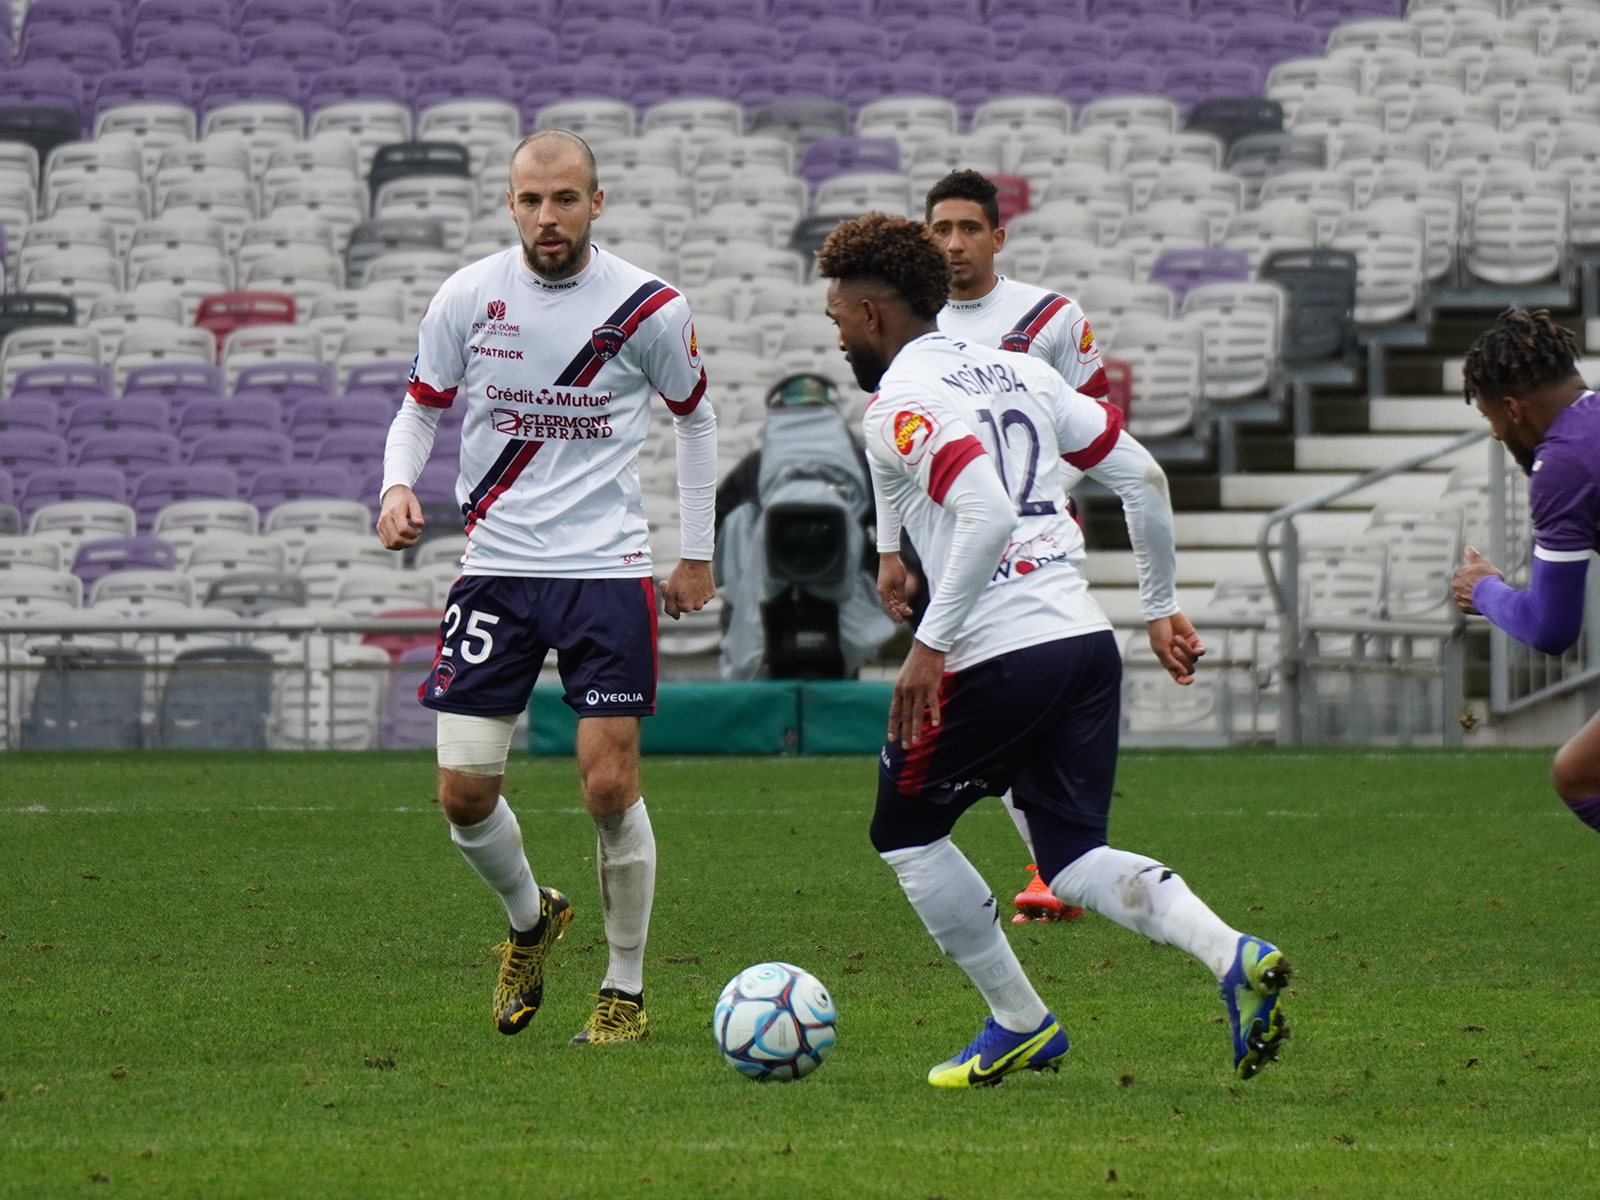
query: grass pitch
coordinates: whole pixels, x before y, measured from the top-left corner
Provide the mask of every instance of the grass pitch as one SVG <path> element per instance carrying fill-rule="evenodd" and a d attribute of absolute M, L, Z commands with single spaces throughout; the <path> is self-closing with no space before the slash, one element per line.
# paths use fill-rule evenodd
<path fill-rule="evenodd" d="M 654 1035 L 640 1048 L 569 1047 L 605 969 L 590 820 L 581 812 L 571 762 L 514 760 L 507 783 L 539 878 L 571 893 L 577 917 L 554 954 L 545 1010 L 515 1039 L 495 1033 L 487 1009 L 503 912 L 450 846 L 432 795 L 430 756 L 5 755 L 0 775 L 0 1197 L 700 1197 L 1000 1197 L 1593 1196 L 1598 1192 L 1600 845 L 1546 790 L 1546 753 L 1170 753 L 1124 754 L 1112 837 L 1176 867 L 1227 920 L 1284 946 L 1298 972 L 1284 1005 L 1295 1034 L 1281 1061 L 1247 1084 L 1235 1081 L 1216 989 L 1202 967 L 1091 915 L 1070 926 L 1007 925 L 1013 943 L 1074 1042 L 1060 1075 L 1012 1077 L 999 1089 L 941 1094 L 923 1082 L 927 1068 L 966 1044 L 985 1012 L 959 970 L 942 959 L 865 838 L 875 777 L 872 760 L 647 760 L 645 777 L 661 862 L 646 981 Z M 715 995 L 737 969 L 768 958 L 797 961 L 831 986 L 840 1012 L 839 1045 L 821 1071 L 794 1085 L 753 1085 L 720 1064 L 707 1028 Z M 962 821 L 955 836 L 1005 901 L 1025 883 L 1023 852 L 999 803 L 985 801 Z"/>

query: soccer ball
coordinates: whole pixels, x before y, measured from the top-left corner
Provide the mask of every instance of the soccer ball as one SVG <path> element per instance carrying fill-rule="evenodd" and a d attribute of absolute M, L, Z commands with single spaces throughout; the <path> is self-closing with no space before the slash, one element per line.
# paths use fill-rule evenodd
<path fill-rule="evenodd" d="M 802 1078 L 818 1067 L 835 1041 L 836 1014 L 833 1002 L 825 986 L 809 973 L 789 963 L 773 962 L 749 967 L 730 980 L 718 998 L 713 1017 L 713 1034 L 727 1063 L 750 1079 L 786 1081 Z"/>

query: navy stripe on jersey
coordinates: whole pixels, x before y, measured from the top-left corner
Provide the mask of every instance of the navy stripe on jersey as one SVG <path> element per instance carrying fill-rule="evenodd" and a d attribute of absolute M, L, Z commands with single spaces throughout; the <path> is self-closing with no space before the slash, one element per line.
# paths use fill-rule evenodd
<path fill-rule="evenodd" d="M 511 439 L 507 444 L 484 477 L 471 491 L 467 502 L 463 507 L 463 512 L 470 516 L 476 512 L 481 518 L 479 507 L 496 485 L 512 466 L 520 452 L 532 443 L 523 439 Z"/>
<path fill-rule="evenodd" d="M 591 380 L 606 359 L 601 357 L 592 337 L 557 378 L 552 386 L 561 387 L 582 386 Z M 660 280 L 652 280 L 635 291 L 611 314 L 600 328 L 615 327 L 623 330 L 625 336 L 632 333 L 632 328 L 626 328 L 623 324 L 654 296 L 664 290 L 670 293 L 668 300 L 678 294 Z"/>
<path fill-rule="evenodd" d="M 1048 293 L 1014 325 L 1011 332 L 1018 333 L 1030 333 L 1030 327 L 1053 303 L 1066 299 L 1055 293 Z"/>

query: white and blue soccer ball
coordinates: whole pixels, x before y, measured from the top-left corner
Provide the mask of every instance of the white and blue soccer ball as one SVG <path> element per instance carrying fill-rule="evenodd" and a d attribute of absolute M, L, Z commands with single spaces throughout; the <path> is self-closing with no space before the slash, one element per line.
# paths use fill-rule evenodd
<path fill-rule="evenodd" d="M 770 962 L 749 967 L 730 980 L 718 998 L 713 1017 L 713 1033 L 726 1062 L 741 1074 L 758 1081 L 787 1081 L 802 1078 L 818 1067 L 836 1040 L 836 1014 L 833 1000 L 822 982 L 792 963 Z"/>

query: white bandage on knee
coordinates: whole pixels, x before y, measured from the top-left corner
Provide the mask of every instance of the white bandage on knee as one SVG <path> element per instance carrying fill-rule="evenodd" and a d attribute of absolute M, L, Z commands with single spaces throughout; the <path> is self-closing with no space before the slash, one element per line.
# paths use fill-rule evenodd
<path fill-rule="evenodd" d="M 504 775 L 516 716 L 488 717 L 439 712 L 437 716 L 437 764 L 441 768 L 472 776 L 492 778 Z"/>

